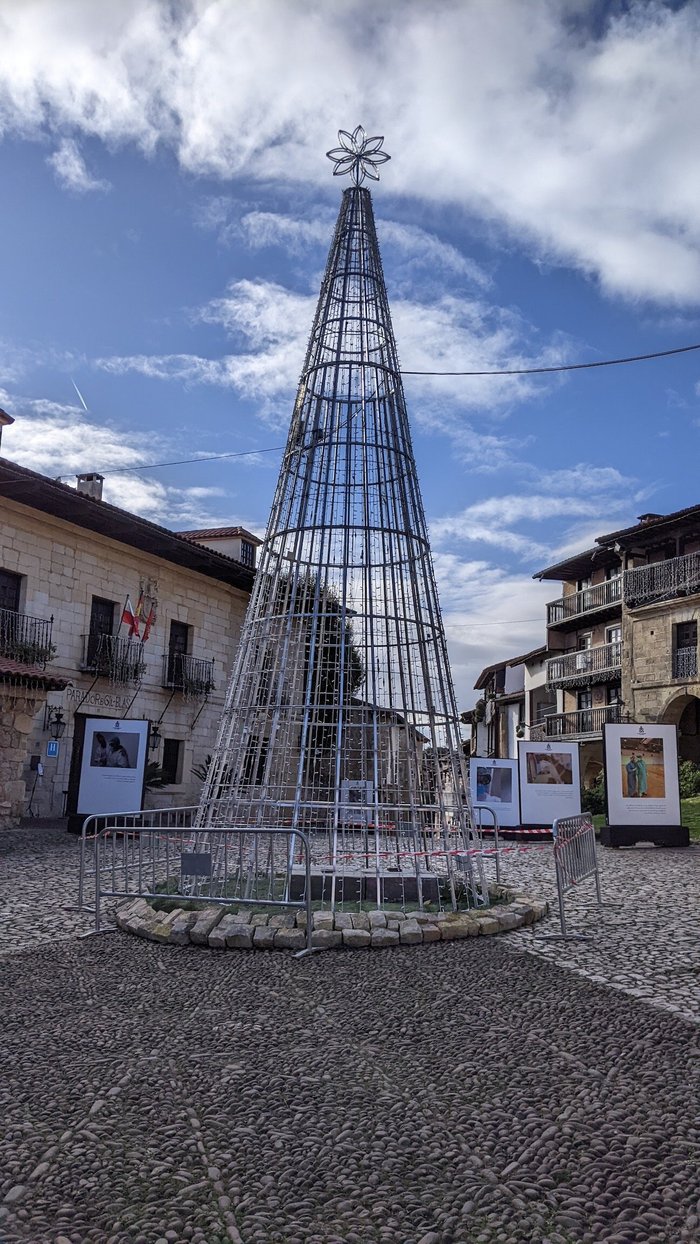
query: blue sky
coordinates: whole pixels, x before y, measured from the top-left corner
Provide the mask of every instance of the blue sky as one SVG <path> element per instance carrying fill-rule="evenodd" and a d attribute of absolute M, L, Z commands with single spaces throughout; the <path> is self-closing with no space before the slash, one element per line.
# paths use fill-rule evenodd
<path fill-rule="evenodd" d="M 236 523 L 264 532 L 280 457 L 278 453 L 118 474 L 117 468 L 228 452 L 263 451 L 283 443 L 342 186 L 325 157 L 340 127 L 384 134 L 391 159 L 372 193 L 400 357 L 405 369 L 485 369 L 591 361 L 700 341 L 700 12 L 699 4 L 589 3 L 584 0 L 409 0 L 398 2 L 283 0 L 125 0 L 108 7 L 86 0 L 27 0 L 0 8 L 0 129 L 4 179 L 0 208 L 0 404 L 18 419 L 2 438 L 4 455 L 69 483 L 80 470 L 103 470 L 107 498 L 174 528 Z M 696 467 L 700 420 L 700 355 L 545 379 L 406 377 L 405 385 L 458 694 L 466 708 L 480 667 L 543 642 L 543 603 L 558 592 L 531 581 L 532 572 L 649 510 L 663 512 L 700 501 Z"/>

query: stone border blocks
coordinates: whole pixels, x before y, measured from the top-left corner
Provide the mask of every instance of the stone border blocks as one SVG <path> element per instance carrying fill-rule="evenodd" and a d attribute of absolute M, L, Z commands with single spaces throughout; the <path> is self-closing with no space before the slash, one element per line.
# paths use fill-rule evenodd
<path fill-rule="evenodd" d="M 448 942 L 479 936 L 488 936 L 531 925 L 548 914 L 548 904 L 502 886 L 490 886 L 490 896 L 501 901 L 496 907 L 456 912 L 400 912 L 376 910 L 365 912 L 315 912 L 313 916 L 312 946 L 317 949 L 378 949 L 443 941 Z M 117 909 L 116 920 L 119 928 L 136 936 L 163 944 L 206 946 L 211 949 L 263 950 L 274 949 L 299 951 L 306 947 L 306 912 L 282 912 L 272 915 L 250 908 L 232 912 L 215 905 L 191 911 L 179 909 L 166 913 L 156 910 L 143 897 L 124 901 Z"/>

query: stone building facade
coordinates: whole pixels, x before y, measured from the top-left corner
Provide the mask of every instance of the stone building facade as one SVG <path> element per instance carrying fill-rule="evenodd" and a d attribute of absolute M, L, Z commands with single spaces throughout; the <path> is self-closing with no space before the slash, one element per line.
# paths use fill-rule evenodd
<path fill-rule="evenodd" d="M 80 477 L 78 491 L 0 458 L 0 691 L 3 767 L 0 771 L 0 816 L 7 824 L 22 815 L 57 816 L 75 814 L 85 721 L 90 717 L 145 720 L 152 724 L 149 759 L 159 765 L 167 784 L 151 793 L 151 801 L 176 806 L 194 801 L 202 782 L 191 772 L 212 751 L 227 682 L 254 579 L 254 567 L 197 542 L 197 537 L 175 533 L 102 501 L 99 476 Z M 126 601 L 139 616 L 138 638 L 122 620 Z M 254 551 L 260 540 L 237 527 L 237 538 Z"/>
<path fill-rule="evenodd" d="M 514 755 L 510 717 L 520 713 L 523 737 L 579 741 L 583 782 L 591 783 L 603 765 L 603 725 L 626 720 L 678 725 L 680 757 L 700 763 L 700 678 L 698 672 L 698 627 L 700 623 L 700 505 L 663 515 L 647 513 L 631 526 L 596 538 L 594 546 L 535 574 L 537 579 L 561 583 L 561 594 L 546 606 L 546 648 L 535 652 L 543 659 L 544 676 L 537 713 L 526 695 L 525 682 L 532 684 L 532 653 L 485 668 L 474 686 L 484 693 L 483 710 L 472 731 L 472 753 L 505 757 Z M 513 683 L 521 674 L 522 690 Z"/>

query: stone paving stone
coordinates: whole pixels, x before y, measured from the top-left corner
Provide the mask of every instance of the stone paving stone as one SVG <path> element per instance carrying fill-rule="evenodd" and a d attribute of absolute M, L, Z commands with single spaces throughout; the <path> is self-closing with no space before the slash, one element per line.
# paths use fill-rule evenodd
<path fill-rule="evenodd" d="M 392 954 L 217 954 L 113 936 L 29 947 L 3 958 L 3 1075 L 0 1081 L 0 1236 L 6 1244 L 239 1244 L 530 1244 L 698 1244 L 697 1026 L 510 946 L 519 933 L 392 949 Z"/>
<path fill-rule="evenodd" d="M 570 928 L 591 933 L 591 941 L 562 943 L 541 938 L 541 933 L 558 931 L 555 877 L 551 845 L 533 845 L 522 850 L 506 842 L 502 858 L 502 882 L 529 897 L 533 908 L 540 912 L 542 900 L 550 901 L 550 916 L 533 927 L 500 934 L 498 940 L 514 955 L 528 954 L 564 966 L 568 970 L 688 1019 L 700 1021 L 700 946 L 696 914 L 700 909 L 700 845 L 675 850 L 642 846 L 620 850 L 598 848 L 603 901 L 623 906 L 586 909 L 595 897 L 593 882 L 585 882 L 565 899 Z M 92 932 L 94 923 L 92 912 L 67 910 L 76 903 L 79 850 L 79 838 L 66 833 L 62 825 L 52 828 L 24 825 L 18 829 L 2 831 L 0 838 L 0 903 L 5 917 L 0 923 L 0 953 L 52 943 Z M 344 911 L 356 931 L 370 929 L 369 914 Z M 441 927 L 448 913 L 426 911 L 416 921 Z M 103 905 L 103 927 L 109 929 L 115 904 Z M 266 924 L 269 916 L 252 911 L 251 924 Z M 493 860 L 486 861 L 487 876 L 494 880 Z M 91 901 L 90 886 L 86 888 L 86 901 Z"/>

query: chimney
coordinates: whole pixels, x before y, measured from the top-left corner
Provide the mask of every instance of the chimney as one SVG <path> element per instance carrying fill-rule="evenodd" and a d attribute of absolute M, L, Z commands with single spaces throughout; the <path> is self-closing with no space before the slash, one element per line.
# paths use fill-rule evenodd
<path fill-rule="evenodd" d="M 656 513 L 649 512 L 642 515 L 638 517 L 638 523 L 645 524 L 653 522 L 662 518 L 663 515 Z"/>
<path fill-rule="evenodd" d="M 77 474 L 77 490 L 81 495 L 86 496 L 98 501 L 102 500 L 102 489 L 104 477 L 96 472 Z"/>

